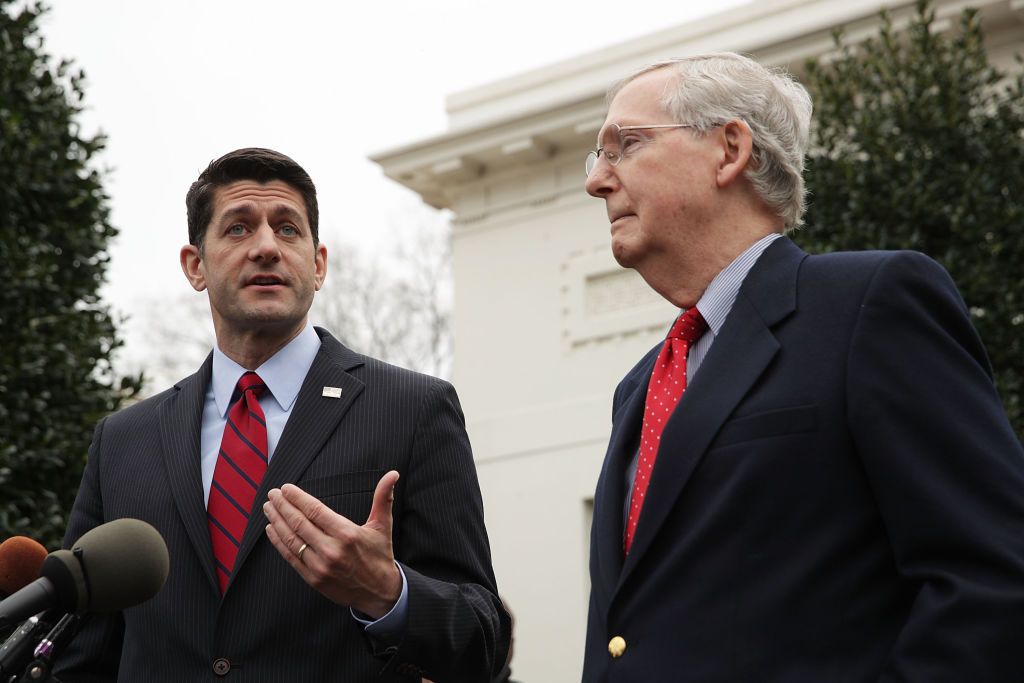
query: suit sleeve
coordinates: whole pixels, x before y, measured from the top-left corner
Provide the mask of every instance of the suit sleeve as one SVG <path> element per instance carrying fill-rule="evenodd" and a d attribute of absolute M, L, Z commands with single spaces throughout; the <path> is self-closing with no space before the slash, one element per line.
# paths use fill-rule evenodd
<path fill-rule="evenodd" d="M 55 672 L 62 683 L 95 683 L 116 681 L 123 634 L 123 620 L 119 612 L 105 616 L 93 615 L 87 616 L 82 628 L 65 652 L 58 657 Z M 72 511 L 62 547 L 69 549 L 83 534 L 104 522 L 103 507 L 99 484 L 99 474 L 103 434 L 107 419 L 103 418 L 97 426 L 89 450 L 89 457 Z"/>
<path fill-rule="evenodd" d="M 489 681 L 505 664 L 510 638 L 510 621 L 497 596 L 483 514 L 483 507 L 475 466 L 458 399 L 450 384 L 438 380 L 428 391 L 421 405 L 407 472 L 403 472 L 396 491 L 396 527 L 394 533 L 395 555 L 405 571 L 409 593 L 406 633 L 400 644 L 378 651 L 377 655 L 392 655 L 397 670 L 419 672 L 429 679 L 441 681 Z"/>
<path fill-rule="evenodd" d="M 898 253 L 882 262 L 868 287 L 851 343 L 847 379 L 850 426 L 885 524 L 898 571 L 915 593 L 909 616 L 880 678 L 885 681 L 1024 681 L 1024 649 L 1020 648 L 1024 624 L 1024 452 L 1007 419 L 992 380 L 985 351 L 953 282 L 940 266 L 921 254 Z"/>

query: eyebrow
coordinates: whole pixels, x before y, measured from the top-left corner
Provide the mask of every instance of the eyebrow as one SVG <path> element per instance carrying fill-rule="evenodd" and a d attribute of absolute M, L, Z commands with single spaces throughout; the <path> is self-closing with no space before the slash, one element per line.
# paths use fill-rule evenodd
<path fill-rule="evenodd" d="M 224 211 L 219 217 L 220 222 L 228 221 L 233 219 L 247 216 L 258 211 L 257 205 L 253 202 L 244 202 Z M 271 207 L 270 212 L 271 216 L 277 218 L 282 216 L 292 220 L 297 223 L 302 223 L 304 219 L 301 213 L 291 207 L 284 205 L 276 205 Z"/>

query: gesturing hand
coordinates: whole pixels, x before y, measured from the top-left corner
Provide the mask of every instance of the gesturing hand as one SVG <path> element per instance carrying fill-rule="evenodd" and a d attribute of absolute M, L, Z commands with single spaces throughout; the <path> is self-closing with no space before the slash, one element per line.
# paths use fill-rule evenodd
<path fill-rule="evenodd" d="M 391 470 L 382 477 L 376 487 L 368 519 L 364 525 L 360 526 L 333 511 L 317 499 L 291 483 L 270 491 L 263 508 L 269 522 L 265 530 L 271 542 L 281 555 L 308 584 L 334 602 L 351 607 L 374 619 L 380 618 L 394 606 L 401 594 L 402 584 L 401 574 L 394 561 L 392 545 L 392 506 L 395 485 L 399 478 L 398 472 Z"/>

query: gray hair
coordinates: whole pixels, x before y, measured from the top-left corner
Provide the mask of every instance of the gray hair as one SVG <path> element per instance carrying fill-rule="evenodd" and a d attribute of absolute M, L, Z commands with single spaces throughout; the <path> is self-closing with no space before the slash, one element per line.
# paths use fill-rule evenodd
<path fill-rule="evenodd" d="M 644 67 L 613 86 L 608 93 L 609 104 L 624 86 L 641 75 L 663 68 L 675 69 L 678 87 L 667 89 L 660 104 L 679 123 L 689 123 L 701 134 L 731 119 L 743 119 L 751 129 L 753 141 L 752 162 L 744 173 L 760 198 L 784 220 L 787 229 L 800 227 L 806 207 L 806 192 L 803 178 L 804 160 L 808 148 L 812 101 L 804 87 L 785 71 L 768 69 L 750 58 L 732 52 L 720 52 L 658 62 Z"/>

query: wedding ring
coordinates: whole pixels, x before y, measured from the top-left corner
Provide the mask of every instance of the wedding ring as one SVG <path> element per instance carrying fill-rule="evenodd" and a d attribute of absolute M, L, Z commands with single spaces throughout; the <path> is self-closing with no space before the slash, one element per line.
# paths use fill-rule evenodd
<path fill-rule="evenodd" d="M 303 553 L 307 550 L 308 545 L 307 543 L 303 543 L 301 547 L 299 549 L 297 553 L 297 556 L 301 563 L 303 557 Z"/>

